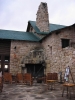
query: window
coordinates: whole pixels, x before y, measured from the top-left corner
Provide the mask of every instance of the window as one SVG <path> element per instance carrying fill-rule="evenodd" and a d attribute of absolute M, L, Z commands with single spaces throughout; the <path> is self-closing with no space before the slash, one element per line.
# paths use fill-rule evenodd
<path fill-rule="evenodd" d="M 9 56 L 5 56 L 5 62 L 8 62 L 9 60 Z"/>
<path fill-rule="evenodd" d="M 70 39 L 63 39 L 61 40 L 62 44 L 62 48 L 64 48 L 69 46 L 69 43 Z"/>
<path fill-rule="evenodd" d="M 8 64 L 5 64 L 4 68 L 5 72 L 9 72 L 9 68 Z"/>

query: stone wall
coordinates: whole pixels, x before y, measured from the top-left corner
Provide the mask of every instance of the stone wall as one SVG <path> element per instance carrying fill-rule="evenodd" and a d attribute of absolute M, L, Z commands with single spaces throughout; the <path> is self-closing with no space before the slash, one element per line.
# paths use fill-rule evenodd
<path fill-rule="evenodd" d="M 74 75 L 75 69 L 75 48 L 71 46 L 71 43 L 75 41 L 75 40 L 74 36 L 75 38 L 75 33 L 74 26 L 73 26 L 69 28 L 65 28 L 59 31 L 53 32 L 52 35 L 48 36 L 42 43 L 43 47 L 44 45 L 45 53 L 46 68 L 46 73 L 51 72 L 55 72 L 59 73 L 61 70 L 62 74 L 62 80 L 64 77 L 65 69 L 67 66 L 71 66 L 69 67 L 71 68 L 74 79 L 75 79 L 75 73 Z M 61 39 L 70 39 L 70 42 L 68 47 L 62 48 L 62 44 Z M 72 82 L 72 79 L 70 76 L 71 80 Z"/>
<path fill-rule="evenodd" d="M 36 20 L 36 25 L 40 30 L 42 32 L 49 32 L 49 17 L 48 12 L 47 3 L 42 3 L 42 1 L 38 8 Z"/>
<path fill-rule="evenodd" d="M 40 44 L 36 42 L 30 42 L 26 41 L 28 42 L 24 41 L 11 41 L 11 45 L 10 58 L 10 72 L 13 74 L 17 74 L 15 73 L 21 72 L 21 65 L 20 67 L 21 61 L 22 59 L 29 54 L 30 51 L 36 47 L 38 47 Z M 15 47 L 16 47 L 16 48 L 15 49 Z"/>

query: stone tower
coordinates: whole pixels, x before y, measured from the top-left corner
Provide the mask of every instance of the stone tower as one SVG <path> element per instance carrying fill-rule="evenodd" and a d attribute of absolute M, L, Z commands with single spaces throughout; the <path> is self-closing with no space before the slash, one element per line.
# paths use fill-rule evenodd
<path fill-rule="evenodd" d="M 48 12 L 47 3 L 44 3 L 42 1 L 38 8 L 36 20 L 36 25 L 40 30 L 42 32 L 49 32 L 49 17 Z"/>

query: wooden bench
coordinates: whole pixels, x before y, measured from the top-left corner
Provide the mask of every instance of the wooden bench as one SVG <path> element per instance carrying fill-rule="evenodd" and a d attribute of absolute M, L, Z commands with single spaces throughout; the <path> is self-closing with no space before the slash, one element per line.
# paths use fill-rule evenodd
<path fill-rule="evenodd" d="M 51 88 L 50 89 L 52 90 L 54 86 L 54 90 L 55 88 L 55 84 L 58 80 L 58 74 L 56 73 L 47 73 L 46 79 L 46 83 L 48 87 L 48 90 L 50 85 Z"/>
<path fill-rule="evenodd" d="M 24 81 L 24 83 L 28 84 L 28 82 L 31 86 L 33 82 L 33 81 L 31 73 L 26 73 L 23 75 Z"/>
<path fill-rule="evenodd" d="M 56 73 L 47 73 L 46 77 L 46 81 L 49 80 L 58 80 L 58 74 Z"/>
<path fill-rule="evenodd" d="M 2 92 L 3 86 L 3 77 L 0 77 L 0 92 Z"/>
<path fill-rule="evenodd" d="M 23 74 L 21 73 L 17 73 L 16 78 L 16 82 L 19 83 L 23 83 Z"/>
<path fill-rule="evenodd" d="M 12 77 L 11 73 L 4 72 L 6 73 L 3 74 L 3 79 L 4 83 L 8 82 L 12 84 Z"/>

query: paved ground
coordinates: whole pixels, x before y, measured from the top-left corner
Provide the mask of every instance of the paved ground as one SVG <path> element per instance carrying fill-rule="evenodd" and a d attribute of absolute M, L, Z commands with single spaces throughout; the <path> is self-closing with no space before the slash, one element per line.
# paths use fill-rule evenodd
<path fill-rule="evenodd" d="M 39 83 L 35 83 L 37 84 L 33 84 L 33 86 L 26 85 L 22 84 L 4 84 L 3 90 L 0 94 L 0 100 L 67 100 L 70 98 L 67 99 L 66 95 L 66 91 L 63 98 L 62 95 L 62 85 L 60 84 L 59 83 L 55 85 L 55 89 L 54 90 L 48 89 L 50 90 L 47 90 L 47 86 L 45 84 Z M 75 98 L 73 98 L 73 93 L 72 96 L 71 100 L 75 100 Z"/>

